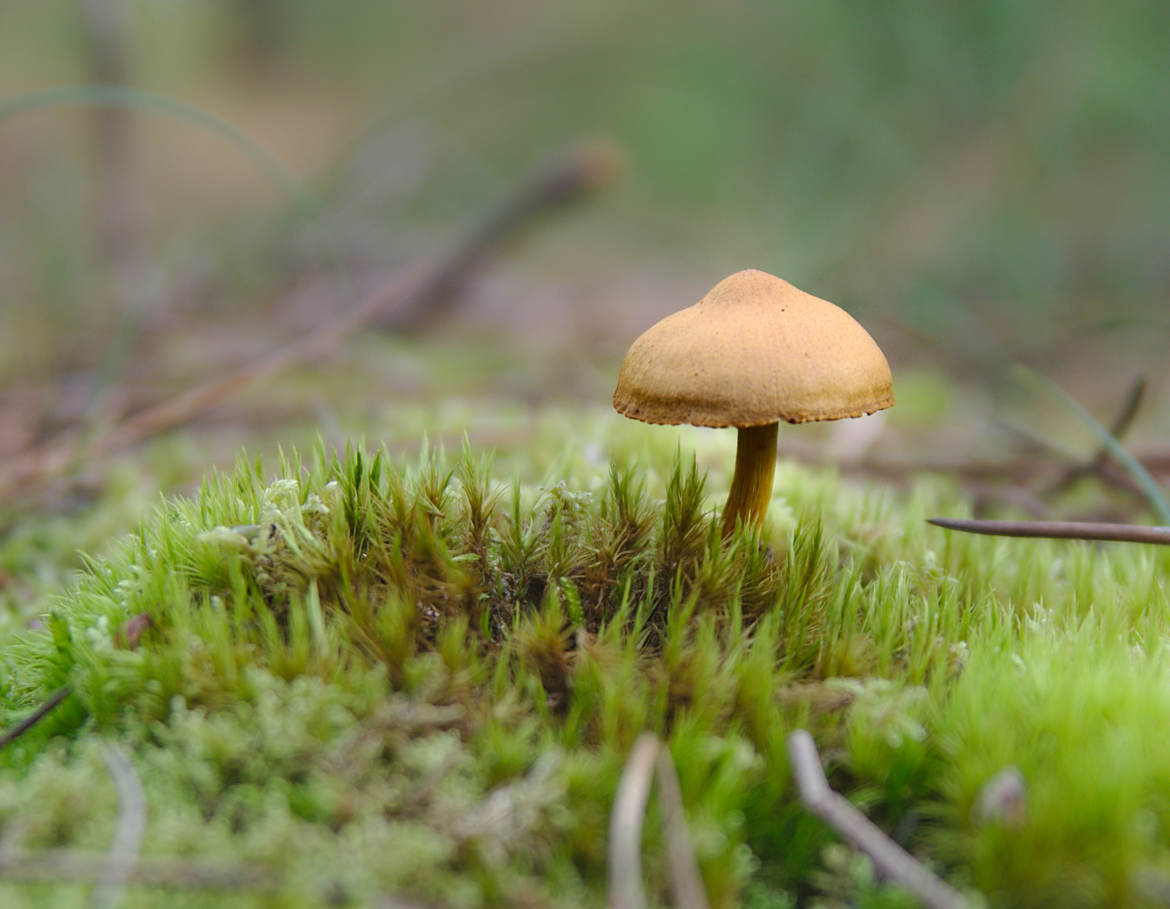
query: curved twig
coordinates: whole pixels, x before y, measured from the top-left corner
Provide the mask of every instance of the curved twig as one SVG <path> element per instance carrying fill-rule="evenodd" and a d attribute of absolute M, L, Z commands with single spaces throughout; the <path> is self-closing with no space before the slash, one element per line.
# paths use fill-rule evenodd
<path fill-rule="evenodd" d="M 846 799 L 831 789 L 825 776 L 813 739 L 806 730 L 795 730 L 787 739 L 789 756 L 801 801 L 809 811 L 820 818 L 851 844 L 869 857 L 877 871 L 885 877 L 898 883 L 914 894 L 929 909 L 969 909 L 969 900 L 929 870 L 889 837 Z"/>

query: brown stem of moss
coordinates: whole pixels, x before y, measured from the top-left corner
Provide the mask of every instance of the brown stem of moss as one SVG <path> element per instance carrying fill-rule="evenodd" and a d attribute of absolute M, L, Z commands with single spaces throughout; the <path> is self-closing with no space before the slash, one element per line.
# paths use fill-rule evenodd
<path fill-rule="evenodd" d="M 758 527 L 762 524 L 772 491 L 778 434 L 778 422 L 765 425 L 739 428 L 735 468 L 730 490 L 722 518 L 722 531 L 725 538 L 733 532 L 737 522 L 741 520 L 745 525 L 751 523 Z"/>

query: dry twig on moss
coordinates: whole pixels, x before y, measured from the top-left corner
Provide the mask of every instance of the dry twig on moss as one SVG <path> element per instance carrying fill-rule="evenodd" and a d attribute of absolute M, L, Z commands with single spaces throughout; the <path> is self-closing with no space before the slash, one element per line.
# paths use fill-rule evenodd
<path fill-rule="evenodd" d="M 815 744 L 810 734 L 804 730 L 796 730 L 788 736 L 788 752 L 801 801 L 809 811 L 824 821 L 843 838 L 869 857 L 879 874 L 903 886 L 931 909 L 969 909 L 969 901 L 926 868 L 909 853 L 891 839 L 845 798 L 832 790 L 825 776 Z"/>
<path fill-rule="evenodd" d="M 641 862 L 641 843 L 644 817 L 651 786 L 657 773 L 659 800 L 667 847 L 667 868 L 674 905 L 682 909 L 708 909 L 709 905 L 686 822 L 679 780 L 669 749 L 651 733 L 643 733 L 636 742 L 621 776 L 611 816 L 608 847 L 610 909 L 643 909 L 646 905 Z"/>

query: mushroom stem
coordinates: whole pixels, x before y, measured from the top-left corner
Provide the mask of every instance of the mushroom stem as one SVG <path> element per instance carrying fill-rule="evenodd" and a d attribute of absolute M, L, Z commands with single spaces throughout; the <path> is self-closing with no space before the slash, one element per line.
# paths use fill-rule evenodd
<path fill-rule="evenodd" d="M 722 518 L 722 533 L 725 538 L 733 532 L 738 521 L 742 520 L 744 524 L 752 523 L 757 527 L 761 525 L 771 497 L 779 426 L 778 421 L 769 424 L 738 428 L 738 438 L 735 468 L 730 490 Z"/>

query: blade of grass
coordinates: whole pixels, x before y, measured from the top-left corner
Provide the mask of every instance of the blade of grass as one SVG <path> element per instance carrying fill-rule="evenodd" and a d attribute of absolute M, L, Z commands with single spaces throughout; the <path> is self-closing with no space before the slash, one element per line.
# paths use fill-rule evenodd
<path fill-rule="evenodd" d="M 1090 430 L 1109 454 L 1117 460 L 1143 491 L 1149 504 L 1163 524 L 1170 524 L 1170 503 L 1161 487 L 1140 462 L 1129 453 L 1113 434 L 1078 402 L 1048 378 L 1018 363 L 1012 371 L 1019 382 L 1027 388 L 1057 403 L 1070 412 Z"/>
<path fill-rule="evenodd" d="M 22 113 L 64 106 L 110 106 L 168 116 L 192 124 L 224 138 L 246 154 L 291 197 L 303 206 L 316 203 L 303 183 L 282 161 L 253 138 L 229 123 L 203 110 L 168 97 L 139 89 L 113 85 L 82 85 L 63 87 L 22 94 L 0 102 L 0 122 Z"/>

